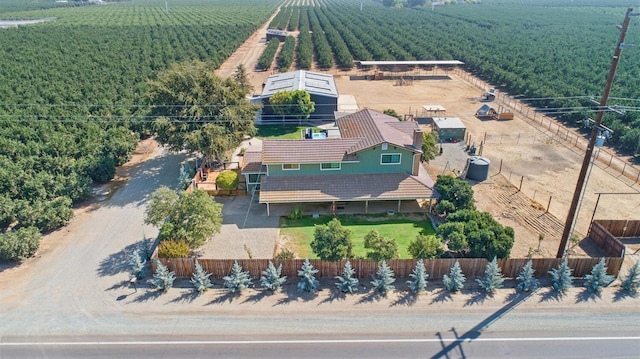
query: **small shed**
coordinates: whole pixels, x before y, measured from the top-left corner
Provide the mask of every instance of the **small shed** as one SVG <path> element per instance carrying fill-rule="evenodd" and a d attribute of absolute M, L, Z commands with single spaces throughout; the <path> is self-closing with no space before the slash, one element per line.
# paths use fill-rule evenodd
<path fill-rule="evenodd" d="M 475 115 L 478 117 L 484 117 L 491 116 L 491 112 L 493 111 L 495 112 L 492 107 L 486 104 L 484 104 L 478 109 Z"/>
<path fill-rule="evenodd" d="M 453 142 L 464 141 L 466 133 L 466 128 L 460 119 L 458 118 L 438 117 L 433 119 L 434 130 L 438 132 L 441 141 L 448 141 Z"/>
<path fill-rule="evenodd" d="M 284 42 L 287 36 L 287 32 L 282 30 L 276 29 L 267 29 L 266 36 L 266 38 L 267 44 L 271 39 L 275 38 L 279 40 L 280 42 Z"/>

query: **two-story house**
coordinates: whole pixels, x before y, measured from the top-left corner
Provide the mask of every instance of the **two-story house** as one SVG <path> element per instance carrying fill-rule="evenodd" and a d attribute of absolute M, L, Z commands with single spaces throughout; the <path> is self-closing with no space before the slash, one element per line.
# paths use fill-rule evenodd
<path fill-rule="evenodd" d="M 365 109 L 336 120 L 337 129 L 330 130 L 327 136 L 311 136 L 307 139 L 293 140 L 264 140 L 261 152 L 247 152 L 243 172 L 246 177 L 249 190 L 258 185 L 260 203 L 267 204 L 267 214 L 271 203 L 327 203 L 331 212 L 335 211 L 337 204 L 349 202 L 362 203 L 362 212 L 367 214 L 370 201 L 396 201 L 399 213 L 402 201 L 428 200 L 440 197 L 433 188 L 434 183 L 421 164 L 422 133 L 417 123 L 410 121 L 400 121 L 396 118 L 373 110 Z"/>

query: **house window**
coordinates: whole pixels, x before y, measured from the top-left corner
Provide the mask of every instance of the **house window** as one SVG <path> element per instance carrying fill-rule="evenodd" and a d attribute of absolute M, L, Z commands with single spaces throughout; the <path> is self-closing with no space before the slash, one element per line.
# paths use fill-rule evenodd
<path fill-rule="evenodd" d="M 282 164 L 282 170 L 298 170 L 300 169 L 300 165 L 298 164 Z"/>
<path fill-rule="evenodd" d="M 337 162 L 335 163 L 321 163 L 321 170 L 340 170 L 341 168 L 341 163 Z"/>
<path fill-rule="evenodd" d="M 256 184 L 260 182 L 260 174 L 249 174 L 248 177 L 248 183 L 251 184 Z"/>
<path fill-rule="evenodd" d="M 388 148 L 388 144 L 386 143 L 382 143 L 381 148 L 383 150 L 387 150 Z"/>
<path fill-rule="evenodd" d="M 400 164 L 401 162 L 401 154 L 397 153 L 395 154 L 382 154 L 381 157 L 381 165 Z"/>

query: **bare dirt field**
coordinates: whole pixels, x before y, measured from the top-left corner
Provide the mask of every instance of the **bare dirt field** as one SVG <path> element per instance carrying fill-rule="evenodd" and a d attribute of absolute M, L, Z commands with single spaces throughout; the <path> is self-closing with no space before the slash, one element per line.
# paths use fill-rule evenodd
<path fill-rule="evenodd" d="M 514 227 L 516 234 L 516 242 L 511 257 L 522 257 L 541 246 L 535 256 L 552 256 L 556 253 L 584 154 L 584 150 L 574 146 L 547 128 L 546 123 L 550 121 L 568 134 L 573 132 L 547 118 L 544 126 L 537 126 L 524 118 L 526 106 L 516 104 L 515 119 L 511 121 L 480 120 L 474 116 L 481 104 L 480 98 L 484 90 L 490 87 L 461 70 L 446 71 L 439 69 L 415 74 L 428 75 L 433 79 L 415 81 L 409 86 L 398 86 L 395 80 L 370 81 L 350 79 L 349 75 L 362 75 L 366 73 L 356 70 L 346 72 L 333 69 L 328 72 L 334 74 L 340 95 L 353 95 L 360 109 L 369 108 L 382 111 L 390 108 L 402 115 L 411 114 L 417 117 L 433 116 L 423 111 L 423 105 L 443 105 L 447 111 L 438 117 L 459 117 L 468 129 L 469 143 L 479 145 L 483 142 L 482 155 L 491 160 L 490 179 L 473 185 L 478 208 L 491 213 L 502 223 Z M 575 230 L 580 238 L 585 237 L 594 210 L 598 193 L 637 193 L 638 195 L 603 195 L 598 205 L 595 219 L 638 219 L 634 216 L 640 206 L 640 186 L 605 164 L 597 162 L 590 174 Z M 264 34 L 262 29 L 238 50 L 238 54 L 249 54 L 241 60 L 249 71 L 249 77 L 257 93 L 271 73 L 252 71 L 261 51 L 256 46 L 264 46 Z M 432 176 L 462 169 L 437 159 L 427 166 Z M 599 254 L 576 245 L 572 251 L 575 255 Z M 240 62 L 233 57 L 222 67 L 233 69 Z M 489 104 L 496 109 L 504 103 L 498 99 Z M 544 234 L 544 240 L 539 244 L 539 234 Z M 430 125 L 423 125 L 424 130 L 430 130 Z"/>

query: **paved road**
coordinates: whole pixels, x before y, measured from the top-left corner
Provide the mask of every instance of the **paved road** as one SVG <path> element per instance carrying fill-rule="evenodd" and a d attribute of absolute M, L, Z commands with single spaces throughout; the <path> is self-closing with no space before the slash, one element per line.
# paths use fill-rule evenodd
<path fill-rule="evenodd" d="M 392 333 L 378 337 L 354 336 L 340 339 L 300 338 L 275 339 L 262 337 L 249 339 L 241 338 L 230 339 L 174 338 L 139 337 L 122 340 L 88 337 L 70 340 L 60 339 L 35 342 L 29 340 L 0 343 L 0 358 L 131 358 L 213 358 L 311 358 L 495 358 L 500 357 L 525 358 L 637 358 L 640 351 L 640 336 L 612 336 L 610 332 L 605 336 L 568 336 L 564 333 L 541 332 L 531 336 L 510 335 L 506 336 L 487 335 L 474 338 L 455 338 L 457 333 L 450 331 L 419 337 L 399 337 Z"/>

